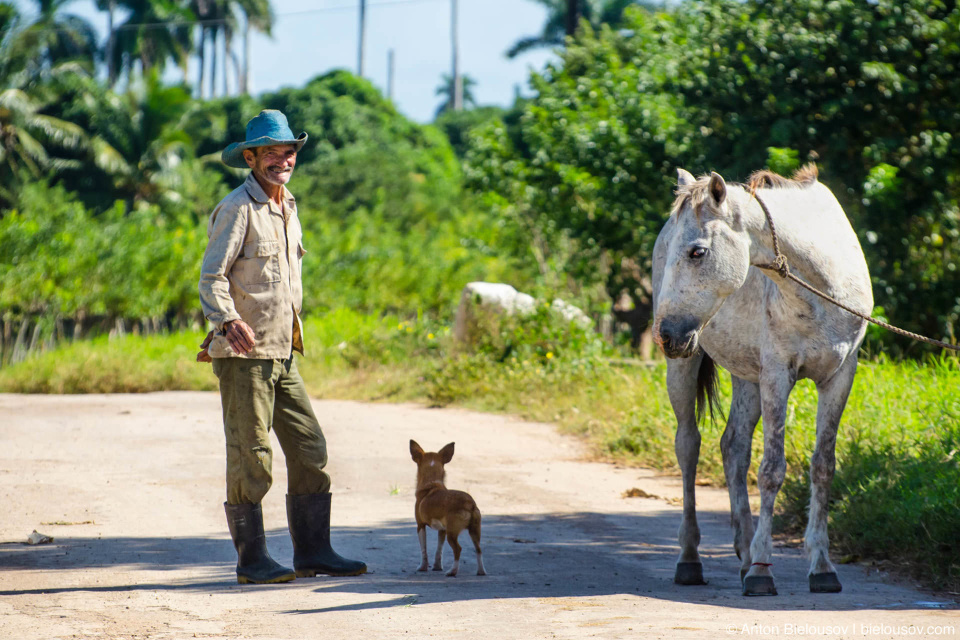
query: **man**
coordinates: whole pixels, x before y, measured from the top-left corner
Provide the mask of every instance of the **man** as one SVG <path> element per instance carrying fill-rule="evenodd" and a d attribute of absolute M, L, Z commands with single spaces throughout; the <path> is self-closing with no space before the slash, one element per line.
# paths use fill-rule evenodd
<path fill-rule="evenodd" d="M 232 167 L 252 169 L 245 182 L 220 202 L 209 218 L 208 243 L 203 259 L 199 290 L 204 315 L 216 328 L 205 340 L 197 360 L 211 362 L 220 384 L 227 453 L 227 499 L 225 507 L 229 528 L 238 555 L 237 574 L 239 583 L 278 583 L 322 573 L 341 576 L 365 573 L 365 563 L 340 557 L 330 546 L 330 478 L 323 470 L 327 462 L 326 444 L 294 359 L 293 350 L 304 354 L 302 326 L 299 316 L 302 300 L 301 269 L 303 250 L 296 203 L 286 186 L 296 164 L 297 154 L 308 137 L 305 132 L 295 139 L 282 112 L 266 109 L 248 123 L 245 142 L 231 144 L 222 152 L 222 162 Z M 294 548 L 294 571 L 272 560 L 266 548 L 260 501 L 271 486 L 272 453 L 269 436 L 272 427 L 286 456 L 288 474 L 287 517 Z"/>

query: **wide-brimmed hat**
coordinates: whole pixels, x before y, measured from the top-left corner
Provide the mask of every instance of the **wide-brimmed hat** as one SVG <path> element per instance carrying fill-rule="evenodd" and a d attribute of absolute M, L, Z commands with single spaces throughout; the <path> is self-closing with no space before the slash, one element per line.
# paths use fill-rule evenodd
<path fill-rule="evenodd" d="M 222 153 L 221 158 L 226 165 L 236 168 L 248 168 L 247 164 L 243 157 L 243 151 L 255 147 L 263 146 L 293 144 L 298 152 L 308 138 L 307 133 L 303 132 L 295 138 L 288 124 L 286 116 L 278 110 L 262 110 L 258 115 L 249 121 L 246 128 L 246 141 L 229 144 Z"/>

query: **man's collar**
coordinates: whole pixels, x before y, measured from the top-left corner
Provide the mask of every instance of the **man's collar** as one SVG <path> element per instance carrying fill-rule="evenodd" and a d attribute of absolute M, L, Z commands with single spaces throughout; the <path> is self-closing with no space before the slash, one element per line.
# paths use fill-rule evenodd
<path fill-rule="evenodd" d="M 268 204 L 270 199 L 263 189 L 259 182 L 251 170 L 244 184 L 244 185 L 250 197 L 259 204 Z M 295 205 L 295 199 L 289 190 L 284 186 L 282 187 L 283 199 L 292 205 Z"/>
<path fill-rule="evenodd" d="M 260 204 L 268 204 L 270 199 L 265 192 L 256 178 L 252 171 L 248 175 L 244 185 L 249 196 L 255 201 Z"/>

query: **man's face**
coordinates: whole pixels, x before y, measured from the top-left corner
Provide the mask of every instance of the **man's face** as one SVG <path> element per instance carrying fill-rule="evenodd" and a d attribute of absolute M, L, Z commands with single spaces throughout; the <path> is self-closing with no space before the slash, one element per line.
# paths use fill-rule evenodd
<path fill-rule="evenodd" d="M 257 177 L 269 183 L 282 186 L 289 182 L 296 162 L 297 154 L 296 145 L 271 145 L 244 150 L 243 155 L 248 165 Z"/>

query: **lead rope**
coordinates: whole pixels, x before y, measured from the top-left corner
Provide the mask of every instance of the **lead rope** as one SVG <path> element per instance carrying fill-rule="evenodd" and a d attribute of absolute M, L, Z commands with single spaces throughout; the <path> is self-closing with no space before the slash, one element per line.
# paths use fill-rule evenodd
<path fill-rule="evenodd" d="M 790 270 L 786 258 L 780 251 L 779 240 L 771 213 L 757 193 L 755 187 L 751 187 L 748 192 L 759 204 L 765 216 L 771 231 L 775 259 L 773 263 L 751 265 L 762 269 L 774 271 L 782 278 L 791 280 L 811 292 L 842 309 L 862 319 L 900 335 L 946 349 L 960 351 L 960 345 L 955 345 L 907 331 L 852 309 L 829 295 L 819 290 L 793 274 Z"/>

